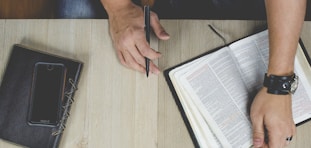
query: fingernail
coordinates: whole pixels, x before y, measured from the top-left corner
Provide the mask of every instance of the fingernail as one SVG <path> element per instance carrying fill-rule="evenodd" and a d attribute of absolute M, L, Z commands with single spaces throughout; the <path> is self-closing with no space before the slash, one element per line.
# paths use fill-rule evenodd
<path fill-rule="evenodd" d="M 262 145 L 262 140 L 260 139 L 254 139 L 253 142 L 254 147 L 261 147 Z"/>
<path fill-rule="evenodd" d="M 161 32 L 161 36 L 167 38 L 167 40 L 170 36 L 167 32 L 163 31 Z"/>

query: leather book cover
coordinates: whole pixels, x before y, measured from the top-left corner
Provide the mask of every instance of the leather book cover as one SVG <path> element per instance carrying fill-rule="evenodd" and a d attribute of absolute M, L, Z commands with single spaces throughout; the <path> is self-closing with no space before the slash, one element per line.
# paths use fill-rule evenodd
<path fill-rule="evenodd" d="M 74 92 L 75 92 L 82 69 L 83 63 L 75 60 L 53 55 L 28 48 L 21 45 L 14 45 L 11 51 L 11 54 L 5 70 L 0 88 L 0 138 L 23 146 L 34 148 L 57 148 L 59 144 L 66 122 L 67 118 L 69 115 L 71 105 L 73 101 Z M 59 122 L 55 127 L 43 126 L 31 126 L 28 122 L 27 118 L 29 110 L 34 70 L 35 64 L 39 62 L 62 63 L 66 68 L 66 75 L 64 79 L 64 96 L 61 104 L 62 108 L 60 114 L 61 117 Z"/>

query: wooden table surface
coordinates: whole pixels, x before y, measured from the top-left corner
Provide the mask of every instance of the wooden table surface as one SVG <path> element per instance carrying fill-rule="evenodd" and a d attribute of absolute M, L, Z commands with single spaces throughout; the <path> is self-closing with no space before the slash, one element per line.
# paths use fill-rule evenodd
<path fill-rule="evenodd" d="M 193 147 L 191 139 L 162 73 L 158 76 L 152 75 L 148 78 L 143 74 L 127 69 L 120 64 L 113 48 L 109 34 L 108 20 L 0 20 L 0 78 L 2 78 L 12 45 L 18 43 L 52 53 L 78 59 L 84 62 L 84 68 L 69 119 L 59 148 L 165 148 L 186 148 Z M 166 69 L 193 57 L 220 46 L 224 45 L 223 41 L 211 31 L 208 25 L 212 25 L 222 33 L 229 43 L 258 31 L 266 25 L 266 21 L 194 20 L 161 20 L 162 24 L 171 36 L 169 41 L 159 41 L 153 36 L 151 46 L 161 52 L 163 56 L 156 62 L 162 71 Z M 311 121 L 297 127 L 297 133 L 289 147 L 296 148 L 311 148 Z M 307 49 L 311 54 L 311 22 L 305 22 L 301 37 Z M 0 139 L 0 148 L 12 148 L 21 147 Z"/>

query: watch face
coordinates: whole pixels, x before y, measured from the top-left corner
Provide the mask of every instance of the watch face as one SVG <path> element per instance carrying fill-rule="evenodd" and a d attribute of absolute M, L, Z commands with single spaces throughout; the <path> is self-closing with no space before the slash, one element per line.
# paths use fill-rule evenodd
<path fill-rule="evenodd" d="M 292 81 L 291 79 L 291 86 L 290 93 L 294 94 L 296 90 L 298 87 L 298 78 L 299 80 L 298 76 L 295 75 L 293 79 Z"/>

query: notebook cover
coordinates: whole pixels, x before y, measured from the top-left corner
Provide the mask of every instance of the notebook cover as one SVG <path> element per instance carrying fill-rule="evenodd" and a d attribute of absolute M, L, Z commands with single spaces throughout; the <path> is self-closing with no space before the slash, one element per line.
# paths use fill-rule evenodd
<path fill-rule="evenodd" d="M 0 138 L 21 145 L 33 148 L 56 148 L 59 144 L 64 126 L 66 122 L 72 101 L 75 89 L 79 79 L 83 64 L 78 61 L 41 52 L 19 45 L 14 45 L 4 74 L 0 88 Z M 62 104 L 66 107 L 61 112 L 62 118 L 61 123 L 56 127 L 30 126 L 27 122 L 28 111 L 29 109 L 32 81 L 35 63 L 37 62 L 60 63 L 64 64 L 67 69 L 67 73 L 65 83 L 65 96 Z"/>

